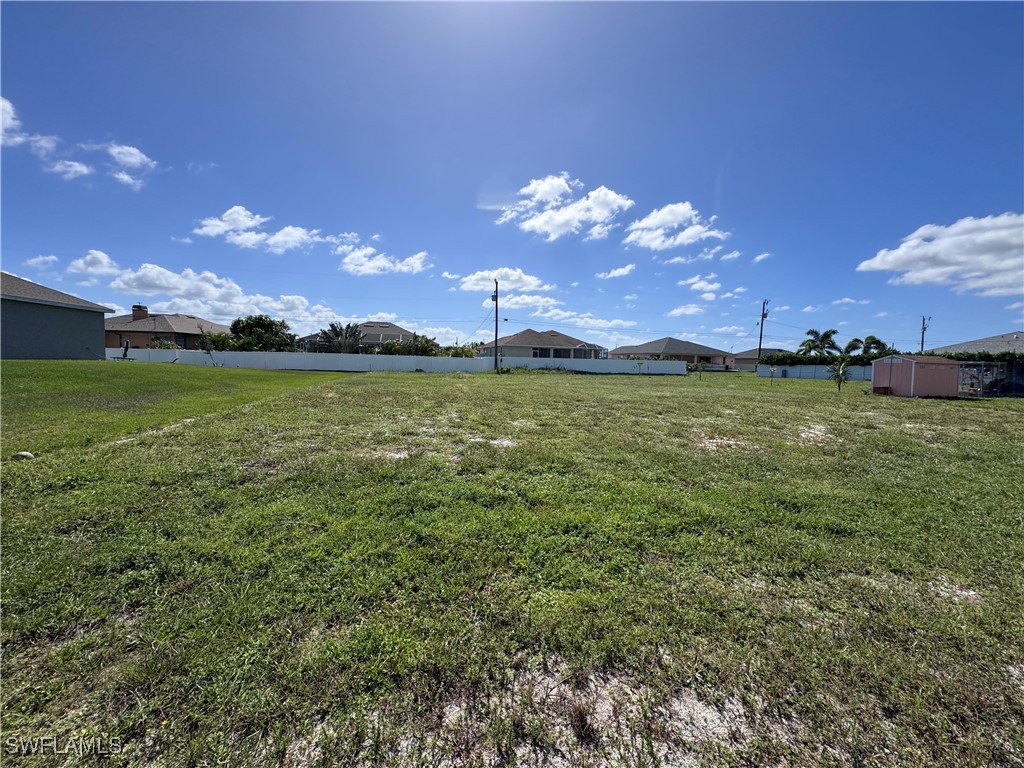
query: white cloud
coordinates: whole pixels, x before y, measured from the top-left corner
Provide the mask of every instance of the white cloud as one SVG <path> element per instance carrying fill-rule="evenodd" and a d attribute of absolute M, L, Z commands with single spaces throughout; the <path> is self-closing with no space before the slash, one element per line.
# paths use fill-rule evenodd
<path fill-rule="evenodd" d="M 121 167 L 141 170 L 144 169 L 151 169 L 157 167 L 157 163 L 136 147 L 111 143 L 106 148 L 108 153 L 113 160 Z"/>
<path fill-rule="evenodd" d="M 42 269 L 50 267 L 57 263 L 59 259 L 54 255 L 39 255 L 25 261 L 24 264 L 38 269 Z"/>
<path fill-rule="evenodd" d="M 61 160 L 44 167 L 45 171 L 57 174 L 66 180 L 69 180 L 91 174 L 95 171 L 91 166 L 77 161 L 65 160 Z"/>
<path fill-rule="evenodd" d="M 305 247 L 323 239 L 319 237 L 319 230 L 309 230 L 296 226 L 286 226 L 268 237 L 265 241 L 266 249 L 272 253 L 280 255 L 291 249 Z"/>
<path fill-rule="evenodd" d="M 734 333 L 738 336 L 743 336 L 747 335 L 745 327 L 732 325 L 713 328 L 713 331 L 717 333 Z"/>
<path fill-rule="evenodd" d="M 714 272 L 704 276 L 699 274 L 684 280 L 678 281 L 678 285 L 688 285 L 691 290 L 706 292 L 716 291 L 721 288 L 721 282 L 710 282 L 717 276 Z"/>
<path fill-rule="evenodd" d="M 926 224 L 904 238 L 897 248 L 880 250 L 873 258 L 860 262 L 856 271 L 888 271 L 902 273 L 888 280 L 890 284 L 907 285 L 937 284 L 950 286 L 957 293 L 968 292 L 984 296 L 1001 296 L 1021 293 L 1024 270 L 1024 215 L 1008 212 L 1000 215 L 981 218 L 966 217 L 948 226 Z"/>
<path fill-rule="evenodd" d="M 747 292 L 748 288 L 741 286 L 734 289 L 733 288 L 733 292 L 737 294 L 741 294 Z"/>
<path fill-rule="evenodd" d="M 499 282 L 499 290 L 504 292 L 513 291 L 547 291 L 554 290 L 555 286 L 551 284 L 546 284 L 538 277 L 524 273 L 521 268 L 513 268 L 504 267 L 492 270 L 484 270 L 472 273 L 463 278 L 459 286 L 462 291 L 486 291 L 493 292 L 495 279 Z"/>
<path fill-rule="evenodd" d="M 123 170 L 118 169 L 110 172 L 110 176 L 120 183 L 130 188 L 134 191 L 139 191 L 144 184 L 144 180 L 140 178 L 135 177 Z"/>
<path fill-rule="evenodd" d="M 528 307 L 538 308 L 558 306 L 565 303 L 548 296 L 542 296 L 534 294 L 519 294 L 500 297 L 500 306 L 504 309 L 514 309 Z M 489 297 L 482 302 L 482 306 L 487 307 L 492 306 L 492 302 Z"/>
<path fill-rule="evenodd" d="M 698 211 L 687 201 L 668 205 L 660 209 L 656 209 L 643 219 L 632 222 L 627 228 L 628 234 L 623 243 L 627 245 L 635 245 L 657 251 L 691 244 L 707 238 L 726 239 L 730 233 L 712 228 L 715 217 L 705 221 L 701 219 Z"/>
<path fill-rule="evenodd" d="M 237 205 L 230 208 L 221 216 L 202 219 L 197 227 L 192 230 L 194 234 L 211 237 L 223 236 L 226 242 L 244 248 L 262 247 L 273 254 L 280 255 L 295 249 L 306 248 L 313 244 L 322 242 L 343 243 L 336 249 L 335 253 L 351 253 L 353 249 L 351 243 L 358 243 L 358 235 L 349 232 L 338 236 L 320 236 L 320 230 L 288 225 L 273 233 L 259 231 L 259 228 L 271 218 L 252 213 L 242 206 Z"/>
<path fill-rule="evenodd" d="M 444 271 L 441 276 L 446 279 L 453 280 L 457 280 L 461 278 L 461 275 L 451 273 Z"/>
<path fill-rule="evenodd" d="M 801 311 L 807 313 L 811 313 L 819 311 L 821 309 L 821 305 L 813 306 L 814 305 L 809 305 L 804 307 Z"/>
<path fill-rule="evenodd" d="M 722 246 L 719 245 L 712 248 L 704 248 L 699 255 L 687 257 L 683 256 L 679 256 L 663 261 L 664 264 L 686 264 L 698 261 L 705 261 L 712 260 L 718 252 L 722 250 Z"/>
<path fill-rule="evenodd" d="M 837 300 L 835 300 L 831 303 L 834 305 L 841 305 L 858 304 L 862 305 L 870 303 L 870 300 L 858 300 L 848 297 L 844 297 Z"/>
<path fill-rule="evenodd" d="M 4 146 L 16 146 L 22 144 L 25 140 L 25 136 L 21 131 L 21 122 L 12 103 L 5 98 L 0 97 L 0 143 Z"/>
<path fill-rule="evenodd" d="M 791 307 L 787 305 L 784 305 L 779 307 L 775 307 L 773 311 L 778 312 L 783 311 L 787 311 L 791 309 Z"/>
<path fill-rule="evenodd" d="M 343 246 L 341 250 L 351 249 L 343 258 L 339 268 L 344 271 L 357 276 L 377 275 L 388 273 L 402 273 L 415 274 L 434 266 L 426 261 L 428 256 L 427 252 L 422 251 L 404 259 L 400 260 L 383 253 L 377 252 L 372 246 L 364 246 L 357 248 L 350 246 Z"/>
<path fill-rule="evenodd" d="M 89 250 L 85 256 L 74 260 L 67 267 L 67 272 L 97 276 L 106 276 L 119 274 L 122 270 L 110 256 L 100 250 Z"/>
<path fill-rule="evenodd" d="M 752 259 L 752 263 L 756 264 L 761 262 L 771 257 L 773 254 L 768 252 L 764 252 L 759 254 Z"/>
<path fill-rule="evenodd" d="M 873 316 L 880 318 L 885 317 L 889 314 L 888 313 L 887 311 L 881 311 L 877 313 Z"/>
<path fill-rule="evenodd" d="M 737 250 L 734 250 L 730 252 L 721 256 L 720 261 L 732 261 L 737 259 L 741 256 L 741 252 Z"/>
<path fill-rule="evenodd" d="M 623 297 L 623 299 L 628 301 L 635 300 L 638 298 L 638 294 L 628 294 Z"/>
<path fill-rule="evenodd" d="M 205 236 L 216 236 L 253 229 L 258 227 L 271 219 L 250 212 L 242 206 L 237 205 L 230 208 L 219 217 L 203 219 L 198 227 L 193 230 L 194 234 Z"/>
<path fill-rule="evenodd" d="M 502 214 L 495 222 L 499 224 L 514 222 L 523 231 L 543 235 L 548 243 L 568 234 L 577 234 L 588 224 L 586 240 L 604 239 L 615 226 L 612 222 L 619 212 L 629 209 L 634 204 L 632 200 L 603 186 L 598 187 L 579 199 L 573 200 L 574 190 L 582 189 L 582 183 L 564 172 L 560 175 L 531 180 L 529 184 L 519 190 L 518 195 L 521 199 L 515 204 L 502 207 Z"/>
<path fill-rule="evenodd" d="M 596 273 L 595 277 L 602 279 L 611 279 L 626 276 L 633 272 L 636 266 L 637 265 L 631 263 L 619 268 L 615 268 L 607 272 Z"/>
<path fill-rule="evenodd" d="M 618 319 L 608 320 L 596 317 L 590 313 L 580 313 L 555 308 L 546 310 L 538 310 L 530 314 L 534 317 L 542 318 L 576 326 L 581 328 L 594 329 L 629 328 L 635 326 L 637 322 Z"/>
<path fill-rule="evenodd" d="M 1024 302 L 1015 302 L 1008 305 L 1003 308 L 1009 310 L 1014 310 L 1024 308 Z"/>
<path fill-rule="evenodd" d="M 175 242 L 186 244 L 192 244 L 193 242 L 192 238 L 187 236 L 178 238 L 180 237 L 171 236 L 171 240 Z"/>
<path fill-rule="evenodd" d="M 700 298 L 706 301 L 712 301 L 716 299 L 716 293 L 708 291 L 710 292 L 701 293 Z"/>
<path fill-rule="evenodd" d="M 687 315 L 695 315 L 702 314 L 705 310 L 705 308 L 699 305 L 693 304 L 684 305 L 678 306 L 667 313 L 667 317 L 675 317 Z"/>

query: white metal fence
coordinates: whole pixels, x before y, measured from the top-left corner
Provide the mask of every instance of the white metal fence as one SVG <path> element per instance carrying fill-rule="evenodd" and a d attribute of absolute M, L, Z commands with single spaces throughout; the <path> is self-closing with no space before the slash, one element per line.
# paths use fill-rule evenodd
<path fill-rule="evenodd" d="M 800 365 L 796 366 L 775 366 L 774 378 L 821 379 L 830 379 L 828 366 L 820 365 Z M 849 381 L 872 381 L 872 370 L 870 366 L 849 366 Z M 758 377 L 772 377 L 771 366 L 758 363 L 757 372 Z"/>
<path fill-rule="evenodd" d="M 145 362 L 158 362 L 191 365 L 284 370 L 312 370 L 358 372 L 381 371 L 469 372 L 482 372 L 494 369 L 494 358 L 462 358 L 326 353 L 254 352 L 207 352 L 188 350 L 130 349 L 129 359 Z M 521 358 L 508 357 L 499 359 L 500 364 L 506 367 L 541 369 L 559 369 L 590 373 L 660 375 L 685 375 L 686 363 L 674 361 L 645 361 Z M 108 348 L 105 355 L 110 359 L 121 359 L 124 351 L 119 348 Z"/>

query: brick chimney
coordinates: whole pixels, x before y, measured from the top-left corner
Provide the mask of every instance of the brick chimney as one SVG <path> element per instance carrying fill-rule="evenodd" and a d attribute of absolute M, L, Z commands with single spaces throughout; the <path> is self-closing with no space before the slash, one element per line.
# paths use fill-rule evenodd
<path fill-rule="evenodd" d="M 147 306 L 139 304 L 132 305 L 132 321 L 146 319 L 150 316 L 149 315 Z"/>

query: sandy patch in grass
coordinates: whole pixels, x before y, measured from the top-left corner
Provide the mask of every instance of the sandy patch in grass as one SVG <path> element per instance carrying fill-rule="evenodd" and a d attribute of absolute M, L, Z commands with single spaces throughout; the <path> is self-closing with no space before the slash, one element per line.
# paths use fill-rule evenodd
<path fill-rule="evenodd" d="M 185 418 L 179 422 L 155 429 L 144 432 L 142 436 L 149 436 L 163 434 L 172 431 L 177 430 L 194 422 L 196 418 Z M 133 436 L 119 439 L 110 443 L 110 445 L 121 445 L 134 442 L 139 438 Z"/>
<path fill-rule="evenodd" d="M 711 435 L 701 432 L 695 432 L 694 436 L 697 446 L 703 450 L 710 452 L 715 452 L 748 448 L 752 445 L 747 441 L 742 439 Z"/>
<path fill-rule="evenodd" d="M 936 595 L 962 603 L 977 604 L 982 601 L 982 597 L 978 592 L 958 585 L 954 583 L 947 578 L 943 576 L 929 583 L 929 586 Z"/>
<path fill-rule="evenodd" d="M 799 430 L 800 443 L 822 444 L 835 439 L 826 425 L 815 424 L 802 426 Z"/>

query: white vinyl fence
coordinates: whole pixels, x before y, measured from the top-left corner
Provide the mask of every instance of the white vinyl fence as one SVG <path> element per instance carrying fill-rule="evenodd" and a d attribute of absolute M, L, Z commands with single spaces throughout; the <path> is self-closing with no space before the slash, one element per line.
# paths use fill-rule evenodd
<path fill-rule="evenodd" d="M 820 365 L 799 365 L 795 366 L 775 366 L 774 378 L 784 378 L 813 379 L 830 379 L 828 366 Z M 872 381 L 872 370 L 870 366 L 849 366 L 849 381 Z M 757 364 L 757 377 L 772 377 L 771 366 L 763 364 Z"/>
<path fill-rule="evenodd" d="M 142 362 L 156 362 L 219 367 L 285 370 L 312 370 L 358 372 L 383 371 L 466 372 L 481 372 L 494 370 L 494 358 L 462 358 L 324 353 L 258 352 L 207 352 L 188 350 L 130 349 L 129 359 Z M 502 366 L 538 369 L 547 368 L 607 374 L 686 375 L 685 362 L 522 358 L 506 357 L 499 360 Z M 123 350 L 119 348 L 107 348 L 106 353 L 107 359 L 122 360 Z"/>

